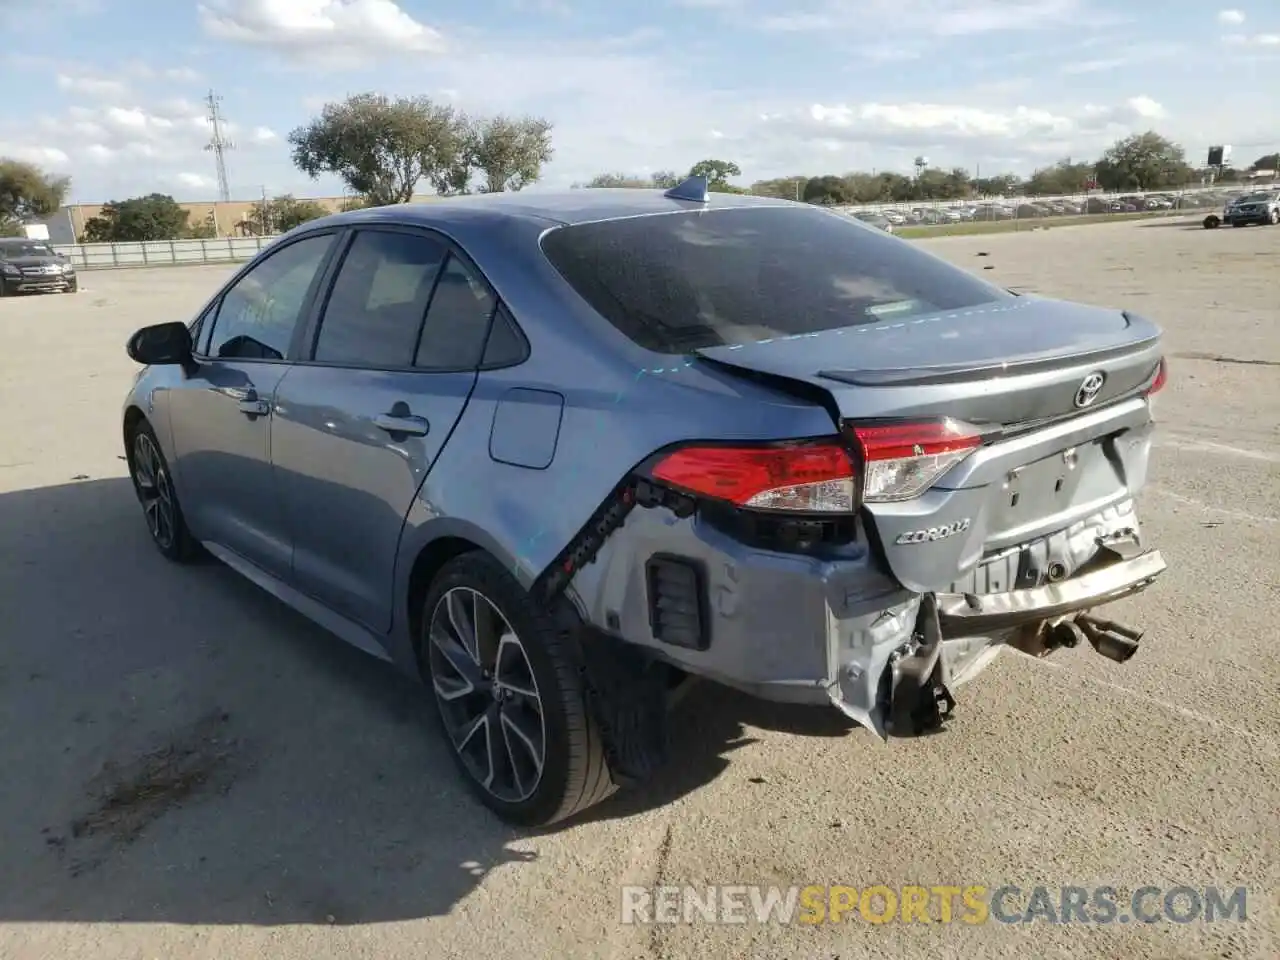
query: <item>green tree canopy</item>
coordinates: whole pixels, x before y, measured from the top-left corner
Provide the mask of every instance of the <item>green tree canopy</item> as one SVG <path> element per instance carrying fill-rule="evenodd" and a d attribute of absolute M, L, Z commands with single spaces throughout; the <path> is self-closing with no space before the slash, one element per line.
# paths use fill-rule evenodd
<path fill-rule="evenodd" d="M 1152 130 L 1121 139 L 1105 152 L 1095 166 L 1099 187 L 1110 191 L 1159 189 L 1183 185 L 1194 177 L 1194 172 L 1186 162 L 1185 153 L 1182 147 Z"/>
<path fill-rule="evenodd" d="M 254 233 L 261 236 L 288 232 L 303 223 L 328 215 L 330 211 L 315 201 L 296 198 L 289 193 L 264 201 L 259 201 L 253 205 L 245 223 Z"/>
<path fill-rule="evenodd" d="M 707 178 L 709 190 L 720 192 L 730 192 L 736 189 L 729 182 L 729 178 L 741 176 L 741 170 L 735 162 L 715 159 L 707 159 L 694 164 L 690 170 L 688 176 L 701 176 Z"/>
<path fill-rule="evenodd" d="M 1249 168 L 1250 171 L 1255 171 L 1264 170 L 1273 171 L 1280 170 L 1280 153 L 1271 153 L 1258 158 Z"/>
<path fill-rule="evenodd" d="M 178 239 L 189 236 L 189 211 L 178 205 L 172 196 L 155 193 L 146 196 L 106 203 L 99 214 L 85 222 L 83 241 L 88 242 L 133 242 Z"/>
<path fill-rule="evenodd" d="M 337 175 L 350 190 L 367 198 L 375 206 L 409 201 L 424 178 L 443 191 L 457 169 L 459 153 L 464 147 L 467 133 L 465 119 L 450 106 L 438 104 L 425 97 L 389 98 L 382 94 L 364 93 L 324 106 L 319 117 L 289 133 L 293 163 L 313 179 L 325 173 Z"/>
<path fill-rule="evenodd" d="M 34 164 L 7 158 L 0 158 L 0 225 L 17 227 L 29 219 L 44 218 L 52 215 L 63 205 L 70 187 L 70 178 L 49 174 Z"/>
<path fill-rule="evenodd" d="M 552 159 L 554 152 L 551 143 L 552 126 L 549 121 L 533 116 L 514 118 L 501 115 L 472 121 L 467 139 L 467 155 L 463 159 L 466 169 L 474 168 L 483 180 L 482 190 L 488 193 L 519 190 L 540 178 L 542 167 Z"/>
<path fill-rule="evenodd" d="M 542 166 L 552 158 L 551 122 L 535 117 L 470 118 L 451 107 L 421 96 L 394 98 L 366 92 L 324 106 L 319 117 L 289 133 L 293 163 L 314 179 L 326 173 L 338 176 L 346 186 L 372 206 L 409 201 L 424 180 L 440 194 L 469 193 L 472 178 L 479 172 L 485 191 L 517 190 L 540 178 Z"/>
<path fill-rule="evenodd" d="M 1037 170 L 1025 183 L 1025 193 L 1030 196 L 1047 196 L 1079 193 L 1085 191 L 1087 183 L 1094 177 L 1094 163 L 1073 162 L 1071 158 L 1065 158 L 1053 166 Z"/>

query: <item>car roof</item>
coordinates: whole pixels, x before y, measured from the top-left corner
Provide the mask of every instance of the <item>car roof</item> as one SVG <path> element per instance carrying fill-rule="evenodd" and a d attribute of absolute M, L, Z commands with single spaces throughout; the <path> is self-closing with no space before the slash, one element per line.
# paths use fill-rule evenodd
<path fill-rule="evenodd" d="M 473 223 L 477 220 L 512 219 L 535 220 L 564 225 L 655 214 L 740 207 L 806 207 L 810 205 L 766 197 L 712 192 L 706 204 L 667 197 L 662 189 L 600 188 L 581 189 L 508 192 L 442 198 L 438 200 L 355 210 L 324 218 L 328 223 L 393 222 L 438 225 Z"/>

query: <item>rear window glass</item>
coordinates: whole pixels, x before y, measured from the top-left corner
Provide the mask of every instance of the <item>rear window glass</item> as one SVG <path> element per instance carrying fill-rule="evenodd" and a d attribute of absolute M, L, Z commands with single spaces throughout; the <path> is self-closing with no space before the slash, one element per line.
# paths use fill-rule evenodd
<path fill-rule="evenodd" d="M 599 313 L 633 341 L 651 350 L 670 354 L 960 309 L 1010 299 L 1012 295 L 881 231 L 844 216 L 809 208 L 755 207 L 635 217 L 568 226 L 551 231 L 542 239 L 544 253 L 571 286 Z"/>

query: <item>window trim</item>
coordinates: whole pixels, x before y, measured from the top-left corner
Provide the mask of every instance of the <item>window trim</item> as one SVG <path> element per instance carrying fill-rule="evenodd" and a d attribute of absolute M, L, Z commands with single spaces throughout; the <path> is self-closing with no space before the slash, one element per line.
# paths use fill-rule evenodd
<path fill-rule="evenodd" d="M 507 306 L 486 274 L 462 247 L 441 231 L 425 225 L 373 222 L 359 222 L 351 225 L 328 271 L 322 292 L 316 296 L 305 323 L 300 326 L 296 355 L 289 361 L 298 366 L 396 373 L 415 373 L 428 375 L 475 372 L 513 367 L 527 362 L 531 353 L 528 339 L 511 309 Z M 449 368 L 433 368 L 410 365 L 372 365 L 361 363 L 315 360 L 315 352 L 328 304 L 343 263 L 357 235 L 362 231 L 405 234 L 425 238 L 440 245 L 447 254 L 436 277 L 414 344 L 414 357 L 420 346 L 425 324 L 438 284 L 450 257 L 455 258 L 485 285 L 494 300 L 494 307 L 488 318 L 480 353 L 480 362 L 469 366 Z M 520 359 L 505 363 L 485 364 L 483 360 L 497 315 L 504 308 L 509 322 L 522 346 Z"/>
<path fill-rule="evenodd" d="M 203 363 L 234 363 L 275 364 L 295 362 L 299 329 L 305 326 L 314 310 L 318 290 L 327 279 L 332 269 L 335 252 L 342 246 L 345 227 L 335 226 L 310 231 L 289 239 L 287 243 L 273 244 L 247 263 L 228 280 L 198 315 L 196 323 L 199 331 L 199 342 L 193 344 L 193 359 Z M 251 272 L 284 250 L 300 242 L 324 236 L 335 237 L 314 275 L 300 308 L 299 319 L 294 323 L 283 359 L 247 357 L 215 357 L 208 354 L 226 294 Z"/>

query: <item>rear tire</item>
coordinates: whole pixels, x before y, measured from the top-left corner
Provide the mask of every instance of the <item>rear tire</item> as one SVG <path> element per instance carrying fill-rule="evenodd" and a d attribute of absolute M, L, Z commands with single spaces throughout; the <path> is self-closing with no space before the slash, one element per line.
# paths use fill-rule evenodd
<path fill-rule="evenodd" d="M 418 651 L 421 673 L 431 689 L 443 733 L 462 776 L 478 799 L 506 823 L 527 827 L 546 826 L 565 819 L 609 797 L 617 788 L 610 775 L 601 732 L 588 706 L 574 638 L 491 556 L 478 550 L 450 560 L 435 578 L 424 602 Z"/>
<path fill-rule="evenodd" d="M 127 455 L 130 474 L 153 542 L 162 555 L 175 563 L 186 563 L 198 557 L 201 552 L 199 543 L 192 537 L 187 526 L 172 479 L 172 475 L 152 427 L 146 420 L 140 420 L 128 437 Z"/>

